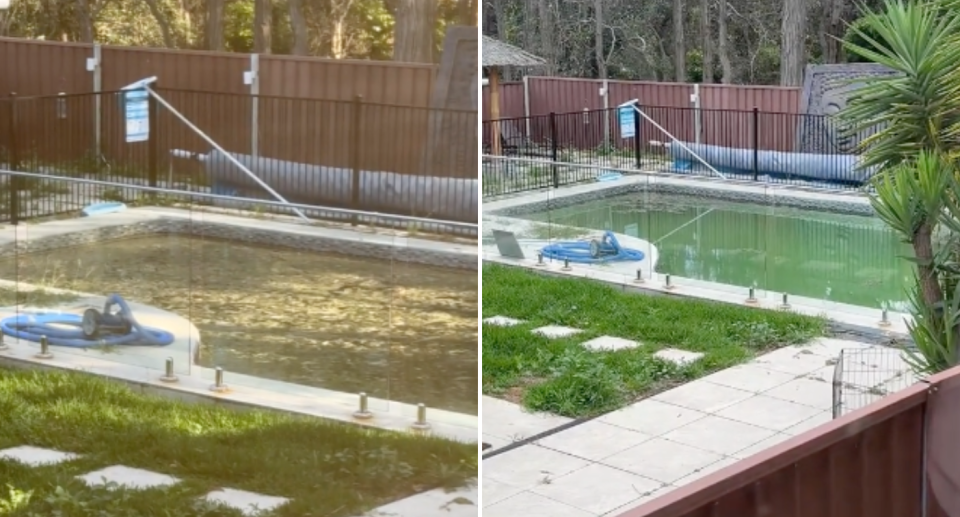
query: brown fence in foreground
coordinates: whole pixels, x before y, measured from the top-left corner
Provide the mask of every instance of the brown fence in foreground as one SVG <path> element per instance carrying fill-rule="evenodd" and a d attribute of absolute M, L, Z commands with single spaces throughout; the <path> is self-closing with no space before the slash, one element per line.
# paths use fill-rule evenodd
<path fill-rule="evenodd" d="M 608 81 L 606 92 L 601 80 L 552 77 L 527 77 L 527 86 L 529 101 L 529 116 L 547 115 L 551 113 L 567 113 L 599 110 L 614 107 L 637 98 L 642 106 L 665 108 L 695 108 L 690 96 L 699 91 L 701 109 L 712 110 L 750 111 L 757 107 L 759 112 L 796 114 L 800 112 L 800 89 L 786 87 L 704 84 L 696 86 L 692 84 L 621 81 Z M 501 86 L 500 95 L 501 119 L 524 117 L 524 83 L 509 83 Z M 484 88 L 484 120 L 489 120 L 488 100 L 488 88 Z"/>
<path fill-rule="evenodd" d="M 93 44 L 50 42 L 0 37 L 0 97 L 15 91 L 19 96 L 39 96 L 96 92 L 98 73 L 101 92 L 114 91 L 141 79 L 156 76 L 161 88 L 233 94 L 252 93 L 250 85 L 245 84 L 244 72 L 251 70 L 251 56 L 245 54 L 101 46 L 99 68 L 87 69 L 98 52 Z M 364 102 L 428 108 L 438 68 L 433 65 L 269 55 L 259 55 L 258 87 L 260 95 L 350 102 L 357 95 L 363 96 Z"/>
<path fill-rule="evenodd" d="M 960 434 L 960 368 L 955 368 L 860 410 L 847 415 L 624 513 L 618 517 L 946 517 L 959 515 L 960 503 L 956 488 L 960 485 L 960 446 L 955 438 Z"/>

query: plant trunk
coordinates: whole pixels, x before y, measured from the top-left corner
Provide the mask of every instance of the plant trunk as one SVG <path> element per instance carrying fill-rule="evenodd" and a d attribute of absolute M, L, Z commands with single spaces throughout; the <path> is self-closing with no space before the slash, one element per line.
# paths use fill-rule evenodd
<path fill-rule="evenodd" d="M 925 303 L 928 307 L 935 307 L 943 303 L 944 297 L 942 289 L 933 266 L 934 253 L 932 235 L 934 230 L 929 223 L 921 225 L 914 237 L 912 245 L 917 262 L 918 274 L 920 281 L 921 292 Z"/>

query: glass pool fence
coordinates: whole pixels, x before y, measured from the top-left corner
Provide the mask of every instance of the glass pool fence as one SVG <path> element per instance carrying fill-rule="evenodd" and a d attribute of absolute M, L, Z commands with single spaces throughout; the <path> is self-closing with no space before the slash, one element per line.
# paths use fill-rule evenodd
<path fill-rule="evenodd" d="M 348 418 L 355 412 L 389 412 L 416 421 L 420 403 L 428 419 L 475 426 L 477 411 L 477 314 L 478 308 L 476 242 L 463 244 L 447 236 L 388 224 L 390 217 L 375 214 L 384 225 L 330 222 L 334 209 L 161 189 L 76 178 L 59 178 L 4 171 L 3 180 L 8 186 L 12 179 L 34 185 L 39 197 L 30 202 L 66 203 L 54 216 L 24 211 L 17 226 L 7 225 L 0 244 L 0 320 L 7 347 L 0 355 L 27 357 L 147 383 L 197 384 L 241 401 L 253 393 L 286 408 L 328 407 Z M 393 222 L 419 223 L 423 228 L 444 224 L 478 232 L 475 224 L 394 217 Z M 82 197 L 86 205 L 67 204 Z"/>
<path fill-rule="evenodd" d="M 730 186 L 721 182 L 697 184 L 675 179 L 635 177 L 630 183 L 604 189 L 597 184 L 579 191 L 550 190 L 498 200 L 484 205 L 482 248 L 483 257 L 499 260 L 506 256 L 522 255 L 530 265 L 542 259 L 547 269 L 563 268 L 565 259 L 577 274 L 601 278 L 620 284 L 632 284 L 640 274 L 645 281 L 662 285 L 668 282 L 678 289 L 694 287 L 721 293 L 727 298 L 747 300 L 752 292 L 755 298 L 779 302 L 783 295 L 813 300 L 826 310 L 841 305 L 859 307 L 876 316 L 885 308 L 892 312 L 902 311 L 911 277 L 910 250 L 873 214 L 865 198 L 849 196 L 824 197 L 809 193 L 797 196 L 779 189 L 753 185 Z M 606 232 L 611 232 L 622 248 L 639 251 L 640 256 L 595 256 Z M 520 247 L 511 244 L 511 233 Z"/>

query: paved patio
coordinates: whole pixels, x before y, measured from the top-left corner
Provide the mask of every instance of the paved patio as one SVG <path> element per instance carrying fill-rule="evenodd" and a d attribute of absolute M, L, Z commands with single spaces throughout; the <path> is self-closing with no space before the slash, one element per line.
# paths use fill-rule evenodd
<path fill-rule="evenodd" d="M 857 342 L 834 339 L 820 339 L 807 346 L 791 346 L 766 354 L 747 364 L 727 369 L 587 422 L 506 451 L 483 461 L 483 516 L 488 517 L 587 517 L 612 516 L 831 420 L 832 416 L 834 366 L 841 351 L 881 352 L 889 350 Z M 485 397 L 483 403 L 483 440 L 496 448 L 528 438 L 571 421 L 565 418 L 525 413 L 511 403 Z M 848 411 L 916 382 L 908 367 L 895 353 L 885 353 L 883 364 L 865 361 L 845 376 Z"/>

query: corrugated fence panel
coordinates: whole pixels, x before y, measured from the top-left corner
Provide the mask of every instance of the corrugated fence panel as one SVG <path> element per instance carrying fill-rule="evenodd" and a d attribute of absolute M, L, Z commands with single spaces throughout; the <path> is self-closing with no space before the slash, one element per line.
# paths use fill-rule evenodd
<path fill-rule="evenodd" d="M 433 65 L 426 65 L 369 61 L 335 60 L 289 56 L 260 55 L 260 93 L 264 95 L 329 100 L 352 101 L 358 95 L 363 96 L 363 102 L 420 107 L 428 107 L 438 68 Z"/>
<path fill-rule="evenodd" d="M 520 118 L 525 116 L 524 105 L 524 94 L 522 82 L 509 82 L 500 84 L 499 95 L 500 119 Z M 490 120 L 489 90 L 490 86 L 482 86 L 482 112 L 483 120 Z"/>
<path fill-rule="evenodd" d="M 552 113 L 566 113 L 597 110 L 604 107 L 599 85 L 595 80 L 587 79 L 577 79 L 554 77 L 528 77 L 528 84 L 530 103 L 530 116 L 545 115 Z"/>
<path fill-rule="evenodd" d="M 0 38 L 0 66 L 3 70 L 0 74 L 0 96 L 6 97 L 10 92 L 15 92 L 20 96 L 36 96 L 93 92 L 93 75 L 86 70 L 86 59 L 93 56 L 92 44 L 58 43 L 8 38 Z"/>

